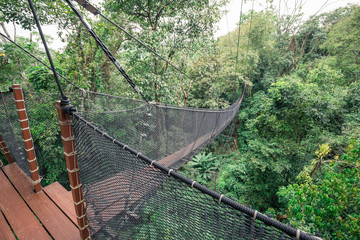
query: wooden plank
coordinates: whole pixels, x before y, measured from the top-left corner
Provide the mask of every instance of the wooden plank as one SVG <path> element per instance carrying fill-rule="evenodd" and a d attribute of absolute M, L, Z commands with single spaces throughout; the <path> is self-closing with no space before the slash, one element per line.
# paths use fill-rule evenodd
<path fill-rule="evenodd" d="M 10 227 L 6 221 L 1 211 L 0 214 L 0 239 L 13 240 L 15 240 L 16 239 Z"/>
<path fill-rule="evenodd" d="M 90 218 L 92 230 L 96 232 L 100 230 L 104 230 L 113 237 L 115 237 L 117 233 L 113 234 L 111 229 L 100 229 L 109 221 L 119 214 L 125 213 L 131 217 L 136 218 L 140 217 L 128 209 L 134 208 L 134 203 L 138 206 L 143 204 L 146 198 L 154 192 L 160 187 L 162 183 L 158 176 L 162 173 L 158 169 L 148 166 L 136 172 L 130 171 L 123 171 L 94 184 L 85 185 L 83 186 L 87 193 L 89 195 L 94 199 L 101 199 L 101 201 L 87 202 L 87 210 L 86 214 L 89 220 Z M 144 184 L 145 181 L 149 184 Z"/>
<path fill-rule="evenodd" d="M 205 142 L 207 139 L 211 137 L 211 136 L 210 132 L 209 134 L 203 136 L 199 138 L 193 142 L 187 145 L 186 147 L 182 148 L 175 152 L 156 162 L 163 165 L 167 167 L 170 167 L 185 156 Z"/>
<path fill-rule="evenodd" d="M 44 191 L 53 202 L 65 213 L 67 217 L 71 219 L 71 220 L 75 225 L 77 224 L 77 220 L 74 205 L 72 196 L 71 192 L 67 191 L 60 183 L 56 182 L 53 183 L 43 188 Z"/>
<path fill-rule="evenodd" d="M 26 202 L 48 231 L 53 238 L 58 239 L 65 239 L 69 240 L 76 239 L 80 239 L 80 235 L 78 229 L 66 216 L 48 197 L 45 193 L 41 191 L 35 194 L 32 190 L 32 186 L 31 179 L 22 172 L 16 164 L 12 164 L 3 168 L 4 172 L 13 184 L 17 190 Z"/>
<path fill-rule="evenodd" d="M 18 239 L 51 239 L 51 238 L 25 203 L 18 194 L 6 177 L 4 173 L 0 169 L 0 203 L 0 207 Z M 16 163 L 10 164 L 12 165 Z"/>

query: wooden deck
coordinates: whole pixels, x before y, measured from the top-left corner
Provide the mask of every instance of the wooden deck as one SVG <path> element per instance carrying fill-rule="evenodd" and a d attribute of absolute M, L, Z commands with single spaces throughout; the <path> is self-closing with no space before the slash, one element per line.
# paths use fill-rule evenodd
<path fill-rule="evenodd" d="M 76 222 L 76 217 L 71 193 L 66 190 L 57 182 L 46 187 L 41 191 L 37 193 L 33 193 L 31 179 L 20 170 L 16 163 L 3 167 L 0 171 L 0 239 L 8 240 L 17 239 L 60 239 L 70 240 L 75 239 L 80 239 L 79 231 Z"/>

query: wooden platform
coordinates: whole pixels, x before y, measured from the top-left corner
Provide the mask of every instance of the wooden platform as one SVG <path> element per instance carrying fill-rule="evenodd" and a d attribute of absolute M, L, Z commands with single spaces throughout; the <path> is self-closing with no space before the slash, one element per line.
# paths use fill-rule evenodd
<path fill-rule="evenodd" d="M 76 223 L 76 217 L 71 194 L 58 183 L 54 183 L 46 187 L 40 193 L 34 193 L 32 189 L 31 179 L 20 170 L 16 163 L 3 167 L 0 171 L 0 238 L 5 240 L 10 239 L 45 239 L 64 239 L 69 240 L 76 239 L 80 239 L 80 235 Z"/>

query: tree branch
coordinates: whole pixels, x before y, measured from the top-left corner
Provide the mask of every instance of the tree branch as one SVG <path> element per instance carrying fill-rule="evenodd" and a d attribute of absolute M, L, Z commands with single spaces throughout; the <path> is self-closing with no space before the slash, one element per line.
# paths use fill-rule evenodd
<path fill-rule="evenodd" d="M 11 39 L 11 37 L 8 31 L 7 30 L 5 25 L 4 22 L 0 22 L 0 24 L 2 28 L 7 36 L 7 37 Z"/>
<path fill-rule="evenodd" d="M 343 161 L 342 161 L 334 160 L 336 161 L 332 160 L 325 160 L 327 161 L 323 161 L 322 163 L 335 162 L 344 164 L 352 166 L 352 167 L 360 169 L 360 166 L 357 166 L 350 163 Z"/>

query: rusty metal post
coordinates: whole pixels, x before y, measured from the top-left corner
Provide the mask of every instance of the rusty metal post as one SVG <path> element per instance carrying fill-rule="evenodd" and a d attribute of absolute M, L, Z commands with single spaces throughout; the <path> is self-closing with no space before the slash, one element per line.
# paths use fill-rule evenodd
<path fill-rule="evenodd" d="M 42 190 L 41 184 L 41 180 L 39 174 L 39 168 L 37 165 L 35 152 L 32 138 L 29 125 L 25 104 L 24 98 L 21 86 L 19 84 L 15 84 L 11 87 L 13 87 L 14 96 L 18 114 L 19 119 L 25 147 L 27 158 L 29 165 L 31 176 L 36 193 Z"/>
<path fill-rule="evenodd" d="M 0 148 L 5 156 L 5 157 L 10 164 L 14 162 L 14 161 L 4 141 L 1 135 L 0 136 Z"/>
<path fill-rule="evenodd" d="M 72 123 L 70 115 L 64 113 L 60 104 L 59 100 L 56 104 L 58 113 L 59 121 L 61 132 L 61 136 L 63 145 L 67 168 L 70 184 L 72 194 L 77 218 L 78 225 L 80 232 L 81 239 L 90 239 L 90 237 L 87 220 L 85 213 L 85 206 L 84 199 L 82 191 L 82 185 L 80 181 L 78 164 L 75 146 L 73 129 L 71 123 Z"/>

